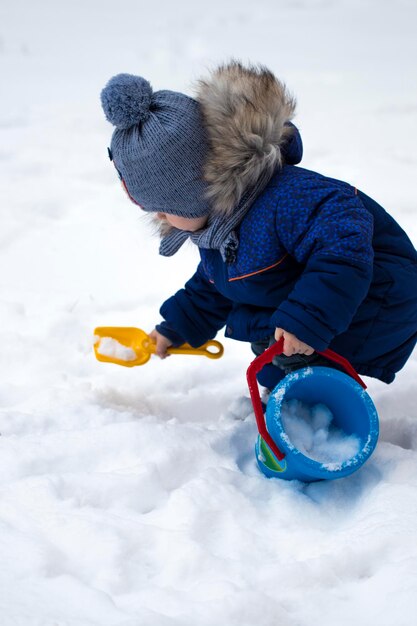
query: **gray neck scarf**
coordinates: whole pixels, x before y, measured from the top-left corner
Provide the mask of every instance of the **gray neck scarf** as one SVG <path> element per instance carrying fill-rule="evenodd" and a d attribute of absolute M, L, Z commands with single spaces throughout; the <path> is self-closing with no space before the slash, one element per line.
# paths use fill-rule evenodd
<path fill-rule="evenodd" d="M 263 174 L 258 181 L 255 186 L 246 192 L 233 212 L 227 216 L 223 215 L 218 215 L 209 220 L 208 225 L 205 229 L 194 232 L 181 230 L 173 227 L 161 240 L 159 252 L 162 256 L 171 256 L 175 254 L 188 238 L 200 248 L 209 249 L 216 249 L 220 251 L 223 261 L 228 264 L 232 264 L 236 261 L 237 251 L 239 245 L 239 241 L 235 230 L 248 212 L 256 198 L 266 186 L 270 179 L 270 175 Z"/>

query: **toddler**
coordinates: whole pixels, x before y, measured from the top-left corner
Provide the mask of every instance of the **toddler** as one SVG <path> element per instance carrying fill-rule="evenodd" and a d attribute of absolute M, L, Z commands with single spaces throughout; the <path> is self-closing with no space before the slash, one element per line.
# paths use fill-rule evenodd
<path fill-rule="evenodd" d="M 208 78 L 198 81 L 196 98 L 168 90 L 154 92 L 147 79 L 123 73 L 112 78 L 103 90 L 100 98 L 106 117 L 115 127 L 108 153 L 131 200 L 143 210 L 154 214 L 161 226 L 160 254 L 171 257 L 188 238 L 199 248 L 201 261 L 186 286 L 161 305 L 162 321 L 151 334 L 162 358 L 168 346 L 187 342 L 196 348 L 212 338 L 225 325 L 227 337 L 251 343 L 254 354 L 259 354 L 275 340 L 284 337 L 284 354 L 260 372 L 259 382 L 271 390 L 288 371 L 308 363 L 335 366 L 315 352 L 329 347 L 349 360 L 359 373 L 391 383 L 410 355 L 417 340 L 417 253 L 405 232 L 379 204 L 352 185 L 297 166 L 302 157 L 302 142 L 297 128 L 291 122 L 295 113 L 295 101 L 281 82 L 265 67 L 246 67 L 235 61 L 217 68 Z"/>

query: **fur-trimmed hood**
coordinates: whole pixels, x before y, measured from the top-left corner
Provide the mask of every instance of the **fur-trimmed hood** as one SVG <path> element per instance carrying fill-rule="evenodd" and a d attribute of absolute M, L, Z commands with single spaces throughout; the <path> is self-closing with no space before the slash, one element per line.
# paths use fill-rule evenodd
<path fill-rule="evenodd" d="M 294 117 L 296 103 L 284 84 L 277 79 L 268 69 L 262 66 L 245 67 L 237 61 L 233 61 L 214 70 L 209 78 L 199 80 L 196 89 L 196 98 L 201 105 L 204 123 L 206 128 L 209 148 L 203 171 L 204 177 L 208 184 L 207 196 L 216 212 L 227 215 L 235 208 L 246 191 L 255 185 L 262 174 L 272 177 L 275 170 L 283 164 L 282 146 L 287 142 L 295 128 L 287 123 Z"/>

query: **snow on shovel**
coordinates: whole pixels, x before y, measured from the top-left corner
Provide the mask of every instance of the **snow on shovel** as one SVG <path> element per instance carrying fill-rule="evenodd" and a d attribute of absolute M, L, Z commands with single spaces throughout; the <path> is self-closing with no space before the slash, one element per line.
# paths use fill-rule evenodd
<path fill-rule="evenodd" d="M 113 363 L 127 367 L 131 367 L 145 364 L 156 351 L 156 345 L 146 332 L 138 328 L 132 327 L 97 327 L 94 332 L 95 336 L 94 350 L 96 358 L 100 361 Z M 194 348 L 186 343 L 178 347 L 168 347 L 167 354 L 199 355 L 214 359 L 218 359 L 223 355 L 224 349 L 222 344 L 215 340 L 210 340 L 198 348 Z"/>

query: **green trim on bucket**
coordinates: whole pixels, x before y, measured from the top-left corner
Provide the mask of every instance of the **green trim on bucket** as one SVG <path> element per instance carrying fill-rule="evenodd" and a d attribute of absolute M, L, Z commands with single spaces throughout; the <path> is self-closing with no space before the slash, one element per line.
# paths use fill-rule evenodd
<path fill-rule="evenodd" d="M 277 472 L 285 472 L 287 468 L 287 464 L 284 458 L 280 463 L 264 440 L 259 435 L 260 445 L 260 449 L 265 459 L 264 464 L 271 470 Z"/>

